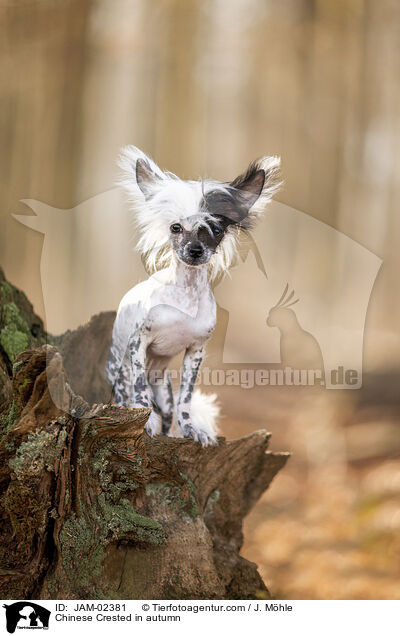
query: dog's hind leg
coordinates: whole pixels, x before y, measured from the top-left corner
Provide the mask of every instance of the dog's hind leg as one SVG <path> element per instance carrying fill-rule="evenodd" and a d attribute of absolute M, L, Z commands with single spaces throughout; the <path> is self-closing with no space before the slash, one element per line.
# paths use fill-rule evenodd
<path fill-rule="evenodd" d="M 153 397 L 151 388 L 148 382 L 146 368 L 146 353 L 149 341 L 142 329 L 137 329 L 131 336 L 129 340 L 129 350 L 132 373 L 131 395 L 130 404 L 131 408 L 141 408 L 139 407 L 153 408 Z M 160 419 L 153 409 L 145 426 L 147 433 L 151 436 L 159 433 L 160 423 Z"/>

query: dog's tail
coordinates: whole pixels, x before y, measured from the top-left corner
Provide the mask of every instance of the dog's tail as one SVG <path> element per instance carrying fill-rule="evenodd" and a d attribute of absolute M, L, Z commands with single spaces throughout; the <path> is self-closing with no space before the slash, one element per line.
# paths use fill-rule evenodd
<path fill-rule="evenodd" d="M 220 408 L 217 402 L 217 398 L 216 394 L 207 394 L 203 393 L 199 390 L 195 390 L 192 396 L 190 408 L 190 414 L 192 423 L 196 429 L 202 431 L 209 437 L 210 441 L 216 443 L 216 439 L 218 431 L 217 424 L 217 420 L 220 413 Z"/>

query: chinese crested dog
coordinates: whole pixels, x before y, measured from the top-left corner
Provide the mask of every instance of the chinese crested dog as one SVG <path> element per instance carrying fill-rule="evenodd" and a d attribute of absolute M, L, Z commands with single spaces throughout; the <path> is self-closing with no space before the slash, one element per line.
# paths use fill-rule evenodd
<path fill-rule="evenodd" d="M 134 286 L 121 300 L 113 330 L 112 342 L 106 368 L 107 379 L 112 387 L 115 404 L 132 408 L 149 407 L 152 411 L 146 425 L 147 434 L 168 433 L 175 417 L 184 437 L 190 437 L 205 446 L 216 443 L 216 421 L 219 411 L 214 396 L 193 389 L 205 351 L 205 344 L 213 332 L 216 322 L 216 304 L 211 287 L 211 282 L 229 269 L 237 254 L 237 238 L 241 228 L 249 230 L 279 186 L 279 157 L 262 157 L 252 163 L 245 172 L 228 184 L 211 180 L 185 181 L 168 172 L 163 172 L 150 158 L 132 145 L 122 149 L 119 164 L 124 173 L 120 183 L 128 193 L 140 237 L 138 245 L 148 269 L 154 272 L 149 279 Z M 178 395 L 174 397 L 168 366 L 171 359 L 184 350 L 181 385 Z"/>

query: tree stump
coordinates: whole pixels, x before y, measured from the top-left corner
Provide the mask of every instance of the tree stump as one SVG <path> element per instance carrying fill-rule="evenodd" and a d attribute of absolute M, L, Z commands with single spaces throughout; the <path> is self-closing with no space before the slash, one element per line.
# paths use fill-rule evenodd
<path fill-rule="evenodd" d="M 150 439 L 143 428 L 151 410 L 116 407 L 111 404 L 91 404 L 72 389 L 65 369 L 75 356 L 80 339 L 87 343 L 83 364 L 91 369 L 83 393 L 102 392 L 100 369 L 113 315 L 104 313 L 79 330 L 57 339 L 57 345 L 64 350 L 64 359 L 57 346 L 45 345 L 23 351 L 12 360 L 2 347 L 2 373 L 8 376 L 2 386 L 0 457 L 0 594 L 1 598 L 76 599 L 201 599 L 270 598 L 255 565 L 240 556 L 243 519 L 289 457 L 287 453 L 267 452 L 269 434 L 262 430 L 233 442 L 220 437 L 218 446 L 203 448 L 193 440 L 158 436 Z M 4 299 L 1 316 L 4 324 Z"/>

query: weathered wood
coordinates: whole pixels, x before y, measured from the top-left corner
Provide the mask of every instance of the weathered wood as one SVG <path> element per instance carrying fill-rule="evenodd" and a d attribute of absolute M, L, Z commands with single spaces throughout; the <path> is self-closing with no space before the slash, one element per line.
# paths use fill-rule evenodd
<path fill-rule="evenodd" d="M 257 567 L 240 556 L 243 519 L 287 459 L 288 454 L 266 452 L 269 436 L 264 430 L 230 442 L 221 437 L 217 447 L 203 448 L 192 440 L 158 436 L 150 439 L 143 429 L 150 409 L 128 409 L 107 404 L 91 405 L 71 389 L 60 351 L 55 346 L 44 345 L 19 353 L 12 366 L 12 387 L 1 411 L 0 468 L 0 595 L 4 598 L 237 598 L 268 597 L 268 592 L 257 571 Z M 109 329 L 108 315 L 102 315 L 92 320 L 88 325 L 58 341 L 64 348 L 65 360 L 71 365 L 80 338 L 86 342 L 85 364 L 97 366 L 99 358 L 97 337 L 104 343 L 103 329 Z M 102 377 L 100 372 L 92 371 L 88 378 Z M 99 380 L 98 392 L 104 388 Z"/>

